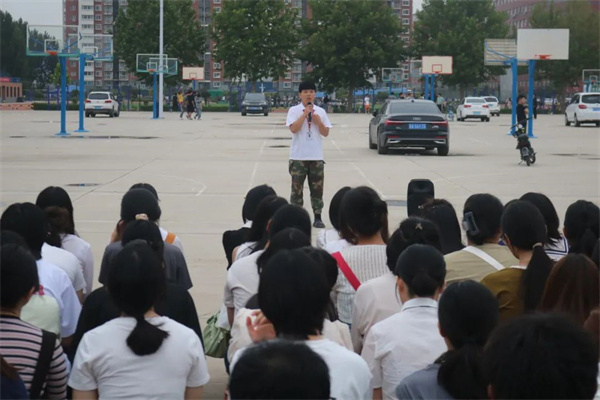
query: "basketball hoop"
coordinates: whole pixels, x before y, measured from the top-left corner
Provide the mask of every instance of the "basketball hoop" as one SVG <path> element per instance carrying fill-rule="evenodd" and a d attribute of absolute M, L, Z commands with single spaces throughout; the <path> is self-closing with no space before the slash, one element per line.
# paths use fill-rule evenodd
<path fill-rule="evenodd" d="M 541 60 L 546 60 L 550 59 L 551 55 L 549 54 L 540 54 L 539 56 L 538 54 L 538 59 Z"/>
<path fill-rule="evenodd" d="M 54 50 L 47 50 L 46 53 L 51 56 L 57 56 L 58 52 Z"/>
<path fill-rule="evenodd" d="M 438 74 L 442 72 L 443 70 L 443 66 L 440 64 L 433 64 L 432 67 L 432 72 Z"/>
<path fill-rule="evenodd" d="M 149 74 L 150 73 L 154 73 L 155 71 L 155 69 L 148 69 Z"/>

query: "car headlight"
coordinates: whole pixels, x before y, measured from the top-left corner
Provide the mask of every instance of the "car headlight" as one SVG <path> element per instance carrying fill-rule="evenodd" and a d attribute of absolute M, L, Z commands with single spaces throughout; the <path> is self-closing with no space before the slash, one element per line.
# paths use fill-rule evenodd
<path fill-rule="evenodd" d="M 247 106 L 248 104 L 249 103 L 243 102 L 242 101 L 242 106 Z"/>

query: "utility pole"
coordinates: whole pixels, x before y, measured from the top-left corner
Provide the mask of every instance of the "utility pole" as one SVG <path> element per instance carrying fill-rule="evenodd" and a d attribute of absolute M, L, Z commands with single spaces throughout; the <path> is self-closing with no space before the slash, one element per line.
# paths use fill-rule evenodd
<path fill-rule="evenodd" d="M 115 83 L 115 85 L 120 98 L 120 81 L 119 60 L 119 56 L 113 56 L 113 80 Z M 113 20 L 112 24 L 113 46 L 114 44 L 114 39 L 116 36 L 117 31 L 116 22 L 119 11 L 119 0 L 112 0 L 112 14 Z"/>
<path fill-rule="evenodd" d="M 164 70 L 166 67 L 164 64 L 163 54 L 164 42 L 164 0 L 160 0 L 160 20 L 159 53 L 159 84 L 158 111 L 158 117 L 162 119 L 163 117 L 163 107 L 164 95 L 163 91 L 164 81 Z"/>

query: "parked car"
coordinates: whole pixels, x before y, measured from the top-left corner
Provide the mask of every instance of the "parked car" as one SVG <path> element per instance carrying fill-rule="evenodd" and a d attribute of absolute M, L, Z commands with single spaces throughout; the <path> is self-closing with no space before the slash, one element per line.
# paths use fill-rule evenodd
<path fill-rule="evenodd" d="M 110 117 L 117 117 L 120 115 L 119 104 L 112 93 L 107 91 L 105 92 L 94 91 L 90 92 L 86 101 L 85 102 L 85 116 L 88 117 L 90 116 L 94 117 L 98 114 L 106 114 Z"/>
<path fill-rule="evenodd" d="M 264 114 L 264 116 L 268 116 L 269 110 L 269 104 L 264 94 L 265 93 L 246 93 L 246 94 L 241 104 L 241 115 L 245 117 L 247 113 L 254 114 Z"/>
<path fill-rule="evenodd" d="M 379 111 L 375 111 L 369 125 L 369 148 L 378 150 L 378 154 L 386 154 L 390 148 L 424 148 L 428 150 L 437 149 L 438 155 L 445 156 L 449 153 L 449 128 L 448 123 L 444 116 L 433 101 L 427 100 L 387 100 Z"/>
<path fill-rule="evenodd" d="M 584 123 L 594 123 L 598 126 L 600 126 L 600 93 L 594 92 L 586 92 L 582 93 L 577 93 L 572 97 L 565 110 L 565 125 L 570 126 L 572 121 L 577 128 Z"/>
<path fill-rule="evenodd" d="M 457 112 L 457 121 L 464 121 L 468 118 L 476 118 L 482 121 L 490 122 L 490 110 L 489 106 L 486 101 L 483 97 L 466 97 L 463 101 L 458 107 Z"/>
<path fill-rule="evenodd" d="M 492 115 L 500 116 L 500 109 L 499 100 L 494 96 L 486 96 L 484 98 L 487 103 L 489 107 L 490 113 L 490 115 L 494 116 Z"/>

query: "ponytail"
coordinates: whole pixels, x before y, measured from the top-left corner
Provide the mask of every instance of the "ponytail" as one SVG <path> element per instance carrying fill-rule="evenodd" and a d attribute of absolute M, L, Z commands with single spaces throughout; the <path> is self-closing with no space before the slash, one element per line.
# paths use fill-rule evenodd
<path fill-rule="evenodd" d="M 141 356 L 153 354 L 159 349 L 163 342 L 169 335 L 169 333 L 150 323 L 145 319 L 143 315 L 135 315 L 136 325 L 133 330 L 127 338 L 126 342 L 128 346 L 136 355 Z"/>
<path fill-rule="evenodd" d="M 598 237 L 594 233 L 590 227 L 586 227 L 586 228 L 582 235 L 572 247 L 570 252 L 583 254 L 591 258 L 598 240 Z"/>
<path fill-rule="evenodd" d="M 525 312 L 531 312 L 537 309 L 542 297 L 548 277 L 552 269 L 554 263 L 546 254 L 541 243 L 538 243 L 533 246 L 533 255 L 527 267 L 524 272 L 522 280 L 522 288 L 524 296 L 524 308 Z"/>
<path fill-rule="evenodd" d="M 474 342 L 469 342 L 454 350 L 451 350 L 445 353 L 435 362 L 441 365 L 438 372 L 438 382 L 454 399 L 482 399 L 487 398 L 487 383 L 484 376 L 482 356 L 483 356 L 482 346 Z"/>

